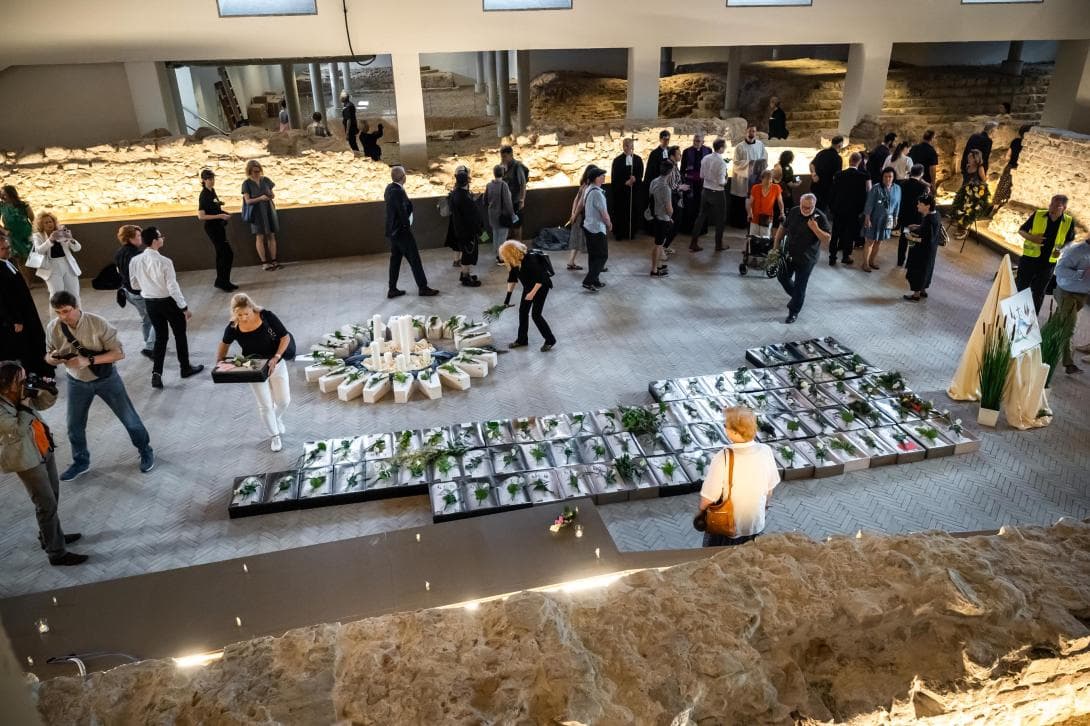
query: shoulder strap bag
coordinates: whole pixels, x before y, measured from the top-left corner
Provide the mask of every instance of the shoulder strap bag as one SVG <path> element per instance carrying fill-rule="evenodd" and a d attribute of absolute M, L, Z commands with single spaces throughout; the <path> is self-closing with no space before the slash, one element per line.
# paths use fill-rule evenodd
<path fill-rule="evenodd" d="M 64 323 L 59 323 L 62 333 L 66 339 L 82 357 L 88 358 L 99 355 L 103 355 L 105 351 L 94 352 L 87 349 L 75 338 L 68 326 Z M 96 378 L 101 379 L 108 377 L 113 371 L 114 367 L 113 363 L 103 363 L 89 366 L 89 369 Z"/>
<path fill-rule="evenodd" d="M 732 538 L 736 537 L 736 525 L 734 516 L 733 503 L 731 498 L 733 481 L 734 455 L 733 449 L 728 448 L 727 452 L 729 459 L 726 491 L 715 504 L 711 505 L 701 512 L 694 518 L 693 525 L 696 530 Z"/>

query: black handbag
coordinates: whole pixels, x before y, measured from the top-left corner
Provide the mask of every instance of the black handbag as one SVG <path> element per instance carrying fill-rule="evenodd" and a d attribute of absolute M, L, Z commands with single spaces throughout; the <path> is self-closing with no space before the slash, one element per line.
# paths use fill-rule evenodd
<path fill-rule="evenodd" d="M 102 355 L 107 351 L 90 351 L 80 344 L 66 324 L 60 323 L 62 333 L 68 341 L 78 353 L 81 357 L 90 358 L 98 355 Z M 105 378 L 111 375 L 114 369 L 113 363 L 98 364 L 90 365 L 89 369 L 96 378 L 101 379 Z"/>
<path fill-rule="evenodd" d="M 116 292 L 116 301 L 119 307 L 124 308 L 127 304 L 127 297 L 123 289 L 119 288 Z"/>

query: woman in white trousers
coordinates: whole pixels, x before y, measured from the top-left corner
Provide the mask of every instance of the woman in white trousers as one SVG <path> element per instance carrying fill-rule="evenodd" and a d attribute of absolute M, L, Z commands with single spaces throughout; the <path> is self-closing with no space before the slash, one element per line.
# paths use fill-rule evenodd
<path fill-rule="evenodd" d="M 38 262 L 36 275 L 44 280 L 50 295 L 63 290 L 71 293 L 79 300 L 79 278 L 81 271 L 73 253 L 81 250 L 81 246 L 66 226 L 60 225 L 55 214 L 45 211 L 37 213 L 34 222 L 34 233 L 31 238 L 34 253 L 28 261 L 28 265 L 33 266 L 32 262 Z"/>
<path fill-rule="evenodd" d="M 282 419 L 290 403 L 290 391 L 287 361 L 295 358 L 295 347 L 292 337 L 275 314 L 258 306 L 244 292 L 233 295 L 231 302 L 231 321 L 225 330 L 217 351 L 217 365 L 226 359 L 230 345 L 236 341 L 240 346 L 244 356 L 269 360 L 269 372 L 267 380 L 249 384 L 257 402 L 259 417 L 270 442 L 271 450 L 277 452 L 283 448 L 281 436 L 287 432 Z"/>

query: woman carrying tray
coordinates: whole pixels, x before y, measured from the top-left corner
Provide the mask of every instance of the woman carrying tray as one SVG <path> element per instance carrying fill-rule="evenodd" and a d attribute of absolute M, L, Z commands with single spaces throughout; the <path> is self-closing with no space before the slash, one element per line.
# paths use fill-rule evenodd
<path fill-rule="evenodd" d="M 295 356 L 295 345 L 292 337 L 275 314 L 258 306 L 245 293 L 237 293 L 231 299 L 231 321 L 227 326 L 217 350 L 216 373 L 227 373 L 241 369 L 226 358 L 231 344 L 237 341 L 245 357 L 259 361 L 268 360 L 267 379 L 248 382 L 256 398 L 260 418 L 270 439 L 271 449 L 275 453 L 282 449 L 281 435 L 286 431 L 282 418 L 290 402 L 290 391 L 286 360 L 293 360 Z"/>

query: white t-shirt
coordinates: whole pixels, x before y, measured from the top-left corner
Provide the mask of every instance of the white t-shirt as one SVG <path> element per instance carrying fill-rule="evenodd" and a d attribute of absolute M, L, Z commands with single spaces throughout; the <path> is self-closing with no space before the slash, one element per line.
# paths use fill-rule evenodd
<path fill-rule="evenodd" d="M 894 168 L 895 180 L 902 180 L 908 178 L 913 164 L 912 158 L 904 154 L 897 160 L 893 160 L 892 155 L 888 155 L 882 169 L 889 167 Z"/>
<path fill-rule="evenodd" d="M 712 459 L 699 496 L 714 503 L 726 493 L 728 472 L 728 448 L 733 448 L 735 456 L 731 499 L 733 503 L 737 537 L 759 534 L 765 529 L 765 510 L 768 498 L 781 480 L 771 447 L 764 443 L 747 442 L 726 447 Z"/>

